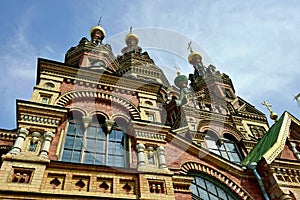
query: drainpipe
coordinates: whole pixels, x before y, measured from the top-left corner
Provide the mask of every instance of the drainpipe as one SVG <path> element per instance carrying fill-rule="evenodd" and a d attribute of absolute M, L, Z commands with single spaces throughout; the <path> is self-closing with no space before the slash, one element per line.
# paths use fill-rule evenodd
<path fill-rule="evenodd" d="M 265 199 L 266 200 L 270 200 L 270 198 L 269 198 L 264 186 L 261 176 L 259 175 L 256 169 L 257 165 L 257 163 L 253 162 L 251 164 L 250 162 L 247 166 L 248 169 L 252 170 L 252 171 L 256 178 L 258 182 L 262 192 Z"/>

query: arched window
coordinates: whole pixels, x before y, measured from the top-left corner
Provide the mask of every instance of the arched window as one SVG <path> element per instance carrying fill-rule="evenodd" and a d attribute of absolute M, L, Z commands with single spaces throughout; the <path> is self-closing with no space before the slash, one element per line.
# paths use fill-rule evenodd
<path fill-rule="evenodd" d="M 52 83 L 49 82 L 45 83 L 44 87 L 45 85 L 45 89 L 46 88 L 50 89 L 55 87 L 56 86 Z"/>
<path fill-rule="evenodd" d="M 231 192 L 229 188 L 228 188 L 224 185 L 216 180 L 198 173 L 193 173 L 194 179 L 190 187 L 190 189 L 192 192 L 192 199 L 195 200 L 235 200 L 240 199 L 232 192 Z"/>
<path fill-rule="evenodd" d="M 214 153 L 228 160 L 237 164 L 239 164 L 241 162 L 242 158 L 242 156 L 236 143 L 236 140 L 229 134 L 224 134 L 224 138 L 219 138 L 214 132 L 210 131 L 206 131 L 205 141 L 208 149 L 209 149 L 209 151 Z"/>
<path fill-rule="evenodd" d="M 78 117 L 74 120 L 71 113 L 69 120 L 69 125 L 66 137 L 64 149 L 62 157 L 62 161 L 84 163 L 88 164 L 103 165 L 118 167 L 127 167 L 127 156 L 128 142 L 127 135 L 122 127 L 118 125 L 117 121 L 121 120 L 116 120 L 110 131 L 108 130 L 105 117 L 102 115 L 94 115 L 91 120 L 86 130 L 83 130 L 82 121 L 82 115 Z"/>
<path fill-rule="evenodd" d="M 82 113 L 81 113 L 77 111 L 72 111 L 68 116 L 68 120 L 69 124 L 68 129 L 66 136 L 64 148 L 62 157 L 62 161 L 75 162 L 81 163 L 83 140 L 83 134 L 84 134 L 83 130 L 82 117 Z"/>

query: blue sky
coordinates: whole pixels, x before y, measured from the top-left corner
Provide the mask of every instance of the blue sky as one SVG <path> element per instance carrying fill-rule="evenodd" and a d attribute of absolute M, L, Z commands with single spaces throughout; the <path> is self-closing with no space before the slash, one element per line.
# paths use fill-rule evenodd
<path fill-rule="evenodd" d="M 200 51 L 204 56 L 204 64 L 212 63 L 222 72 L 228 74 L 232 79 L 237 95 L 243 98 L 268 115 L 268 110 L 260 104 L 265 100 L 272 104 L 273 110 L 279 114 L 286 110 L 299 118 L 300 108 L 293 99 L 293 95 L 299 94 L 300 32 L 300 4 L 297 0 L 291 1 L 264 1 L 254 0 L 250 1 L 224 0 L 190 0 L 178 1 L 170 0 L 160 1 L 156 0 L 148 1 L 113 0 L 107 1 L 54 0 L 50 1 L 26 0 L 2 0 L 0 10 L 0 22 L 1 26 L 0 37 L 0 72 L 2 76 L 0 83 L 1 103 L 0 128 L 12 129 L 16 127 L 16 99 L 22 99 L 29 100 L 35 84 L 37 58 L 40 57 L 63 62 L 65 52 L 72 46 L 76 46 L 82 37 L 89 37 L 89 29 L 96 24 L 100 16 L 104 17 L 101 24 L 105 28 L 107 35 L 103 43 L 111 43 L 115 54 L 119 56 L 124 37 L 131 26 L 140 37 L 140 46 L 149 51 L 154 60 L 159 65 L 172 77 L 175 73 L 174 65 L 178 65 L 183 73 L 187 74 L 193 71 L 192 66 L 187 63 L 186 58 L 188 54 L 186 50 L 188 40 L 192 40 L 194 49 Z M 163 33 L 171 33 L 172 37 L 161 39 L 160 30 L 167 30 Z M 176 59 L 168 54 L 177 55 Z M 146 35 L 145 30 L 151 33 Z"/>

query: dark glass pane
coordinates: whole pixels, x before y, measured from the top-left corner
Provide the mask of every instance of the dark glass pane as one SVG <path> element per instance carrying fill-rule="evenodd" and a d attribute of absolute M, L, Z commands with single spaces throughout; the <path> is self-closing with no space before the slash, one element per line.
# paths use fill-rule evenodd
<path fill-rule="evenodd" d="M 82 148 L 82 138 L 76 137 L 75 139 L 74 150 L 81 150 Z"/>
<path fill-rule="evenodd" d="M 117 143 L 116 145 L 115 154 L 118 155 L 124 155 L 124 148 L 122 144 L 121 143 Z"/>
<path fill-rule="evenodd" d="M 109 135 L 109 141 L 116 141 L 116 130 L 112 130 L 110 134 Z"/>
<path fill-rule="evenodd" d="M 71 160 L 72 151 L 70 150 L 64 150 L 62 158 L 62 161 L 70 162 Z"/>
<path fill-rule="evenodd" d="M 81 151 L 74 151 L 72 157 L 72 162 L 78 162 L 79 164 L 80 160 Z"/>
<path fill-rule="evenodd" d="M 91 164 L 93 164 L 93 153 L 87 152 L 85 152 L 85 156 L 84 163 Z"/>
<path fill-rule="evenodd" d="M 198 188 L 200 196 L 203 200 L 209 200 L 209 197 L 207 191 L 202 188 Z"/>
<path fill-rule="evenodd" d="M 114 163 L 114 157 L 110 155 L 108 157 L 108 161 L 107 159 L 108 163 L 109 166 L 114 166 L 115 161 Z"/>
<path fill-rule="evenodd" d="M 115 154 L 115 149 L 116 147 L 115 146 L 116 144 L 112 142 L 109 142 L 108 149 L 108 153 L 111 154 Z"/>
<path fill-rule="evenodd" d="M 96 152 L 100 153 L 104 153 L 105 151 L 106 145 L 106 141 L 102 140 L 97 140 L 96 143 Z"/>
<path fill-rule="evenodd" d="M 73 136 L 68 136 L 68 134 L 65 141 L 65 145 L 64 148 L 71 149 L 73 149 L 73 146 L 75 137 Z"/>
<path fill-rule="evenodd" d="M 96 137 L 97 133 L 97 128 L 95 127 L 88 127 L 87 132 L 87 137 L 94 138 Z"/>
<path fill-rule="evenodd" d="M 196 195 L 197 196 L 199 196 L 197 189 L 197 187 L 193 184 L 191 184 L 189 189 L 193 192 L 192 193 Z"/>
<path fill-rule="evenodd" d="M 209 194 L 209 196 L 210 200 L 218 200 L 220 199 L 216 196 L 212 194 Z"/>
<path fill-rule="evenodd" d="M 97 138 L 100 139 L 106 139 L 106 134 L 104 133 L 102 128 L 100 127 L 98 127 L 97 130 Z"/>
<path fill-rule="evenodd" d="M 108 155 L 108 165 L 111 166 L 120 167 L 124 167 L 124 158 L 125 157 L 121 156 Z"/>
<path fill-rule="evenodd" d="M 222 189 L 218 187 L 217 188 L 217 192 L 219 197 L 223 199 L 227 200 L 227 196 L 225 191 Z"/>
<path fill-rule="evenodd" d="M 214 194 L 217 194 L 216 191 L 215 185 L 209 181 L 205 181 L 207 188 L 207 190 Z"/>
<path fill-rule="evenodd" d="M 227 154 L 227 152 L 222 151 L 221 154 L 222 157 L 226 159 L 230 160 Z"/>
<path fill-rule="evenodd" d="M 122 156 L 116 156 L 115 159 L 115 165 L 113 166 L 120 167 L 124 167 L 124 157 Z"/>
<path fill-rule="evenodd" d="M 238 163 L 242 161 L 241 160 L 237 153 L 230 153 L 228 154 L 231 155 L 232 162 L 233 161 Z"/>
<path fill-rule="evenodd" d="M 104 161 L 105 155 L 103 154 L 95 154 L 96 158 L 95 156 L 95 164 L 100 165 L 104 165 L 105 163 L 105 159 Z"/>
<path fill-rule="evenodd" d="M 94 139 L 86 139 L 86 150 L 92 152 L 94 152 L 96 140 Z"/>
<path fill-rule="evenodd" d="M 203 179 L 199 177 L 195 177 L 196 183 L 197 185 L 203 188 L 206 188 L 205 182 L 204 179 Z"/>
<path fill-rule="evenodd" d="M 118 141 L 122 141 L 124 133 L 122 133 L 124 132 L 120 130 L 116 130 L 116 140 Z"/>
<path fill-rule="evenodd" d="M 76 124 L 70 123 L 69 123 L 67 135 L 76 135 Z"/>
<path fill-rule="evenodd" d="M 234 144 L 232 143 L 224 143 L 225 146 L 227 151 L 231 151 L 236 152 L 236 149 Z"/>

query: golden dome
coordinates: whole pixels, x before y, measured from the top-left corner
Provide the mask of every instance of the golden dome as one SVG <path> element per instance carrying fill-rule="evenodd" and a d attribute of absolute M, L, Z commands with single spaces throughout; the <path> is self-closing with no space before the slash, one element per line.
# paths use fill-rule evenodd
<path fill-rule="evenodd" d="M 102 32 L 103 36 L 103 39 L 106 35 L 105 30 L 99 25 L 97 25 L 93 27 L 90 29 L 90 34 L 91 38 L 92 36 L 93 31 L 98 30 Z"/>
<path fill-rule="evenodd" d="M 138 43 L 139 39 L 137 35 L 132 33 L 130 33 L 126 35 L 125 40 L 125 41 L 128 46 L 130 39 L 132 39 L 136 40 L 136 43 Z"/>
<path fill-rule="evenodd" d="M 271 112 L 270 114 L 270 118 L 275 121 L 277 121 L 278 115 L 277 113 Z"/>
<path fill-rule="evenodd" d="M 199 57 L 200 61 L 202 60 L 202 56 L 200 55 L 201 54 L 195 51 L 192 51 L 188 57 L 188 60 L 190 64 L 193 64 L 192 61 L 195 57 Z"/>

